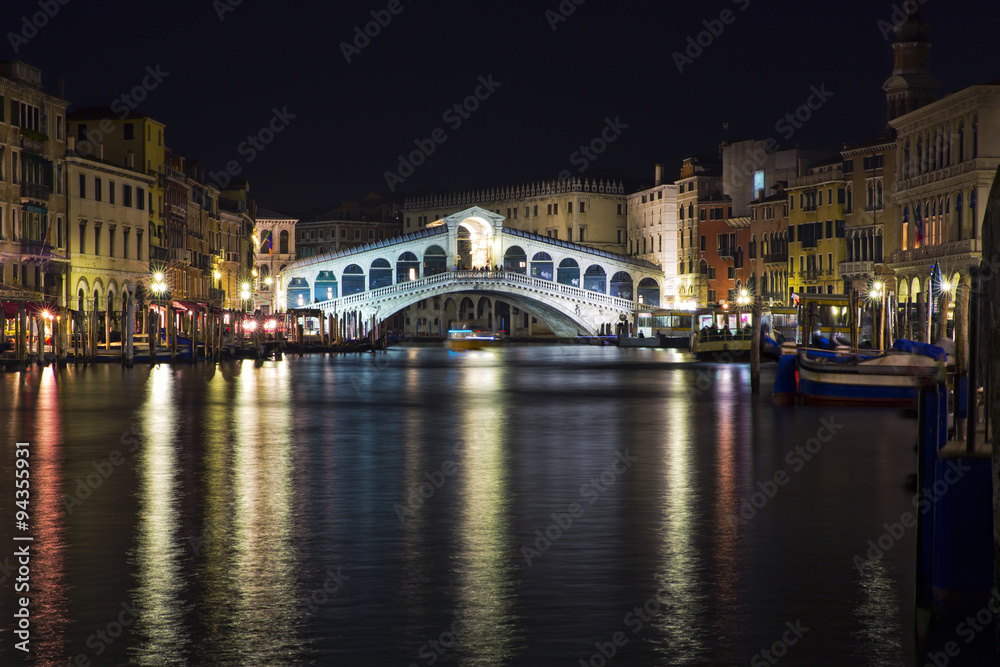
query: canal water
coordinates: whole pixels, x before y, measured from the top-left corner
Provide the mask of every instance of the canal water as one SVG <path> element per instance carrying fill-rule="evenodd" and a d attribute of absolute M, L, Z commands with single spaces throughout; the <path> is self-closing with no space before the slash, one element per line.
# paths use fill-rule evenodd
<path fill-rule="evenodd" d="M 906 477 L 915 471 L 916 423 L 891 410 L 774 407 L 769 400 L 774 367 L 765 367 L 762 396 L 752 397 L 746 365 L 696 365 L 675 352 L 570 346 L 514 346 L 491 352 L 456 354 L 437 347 L 393 349 L 379 356 L 313 357 L 193 367 L 50 369 L 0 375 L 4 446 L 0 464 L 0 539 L 30 535 L 30 664 L 41 665 L 732 665 L 914 665 L 913 606 L 915 528 L 882 540 L 883 556 L 867 552 L 912 505 Z M 9 545 L 0 554 L 0 664 L 23 664 L 13 621 L 17 567 Z M 14 508 L 15 442 L 30 442 L 30 528 L 19 533 Z"/>

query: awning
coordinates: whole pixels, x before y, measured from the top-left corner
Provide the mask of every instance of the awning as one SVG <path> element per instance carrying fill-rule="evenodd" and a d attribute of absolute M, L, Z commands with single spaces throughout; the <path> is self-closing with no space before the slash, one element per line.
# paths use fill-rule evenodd
<path fill-rule="evenodd" d="M 12 319 L 16 317 L 19 311 L 20 306 L 25 306 L 26 313 L 31 314 L 36 313 L 46 308 L 46 304 L 40 304 L 32 302 L 20 302 L 7 301 L 2 302 L 4 315 L 7 319 Z"/>
<path fill-rule="evenodd" d="M 187 311 L 206 310 L 209 304 L 175 300 L 171 302 L 175 308 Z"/>

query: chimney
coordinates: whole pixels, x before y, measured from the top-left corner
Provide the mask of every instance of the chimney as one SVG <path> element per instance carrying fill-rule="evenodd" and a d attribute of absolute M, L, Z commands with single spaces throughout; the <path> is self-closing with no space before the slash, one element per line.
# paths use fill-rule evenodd
<path fill-rule="evenodd" d="M 655 164 L 655 186 L 658 186 L 662 185 L 663 173 L 663 164 Z"/>

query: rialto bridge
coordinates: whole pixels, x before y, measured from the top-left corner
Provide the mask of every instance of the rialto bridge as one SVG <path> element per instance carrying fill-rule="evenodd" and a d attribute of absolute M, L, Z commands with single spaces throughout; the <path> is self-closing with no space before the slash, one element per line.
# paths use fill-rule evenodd
<path fill-rule="evenodd" d="M 477 294 L 506 302 L 544 322 L 558 336 L 597 335 L 605 325 L 617 323 L 623 314 L 629 321 L 639 309 L 659 306 L 664 284 L 664 271 L 650 262 L 504 227 L 504 217 L 477 206 L 439 220 L 419 232 L 294 262 L 277 277 L 282 309 L 313 309 L 338 318 L 349 316 L 359 323 L 377 323 L 424 299 L 456 293 Z"/>

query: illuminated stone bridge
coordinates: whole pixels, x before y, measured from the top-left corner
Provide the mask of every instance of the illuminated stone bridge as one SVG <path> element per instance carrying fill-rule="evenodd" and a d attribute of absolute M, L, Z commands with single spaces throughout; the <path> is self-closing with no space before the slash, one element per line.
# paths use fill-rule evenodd
<path fill-rule="evenodd" d="M 308 308 L 339 318 L 349 316 L 359 323 L 377 323 L 426 298 L 454 293 L 474 293 L 505 301 L 543 321 L 558 336 L 597 335 L 604 325 L 617 323 L 623 314 L 629 319 L 638 309 L 659 306 L 663 287 L 664 271 L 651 263 L 502 226 L 504 217 L 477 206 L 436 221 L 420 232 L 293 262 L 278 276 L 282 307 L 289 309 Z"/>

